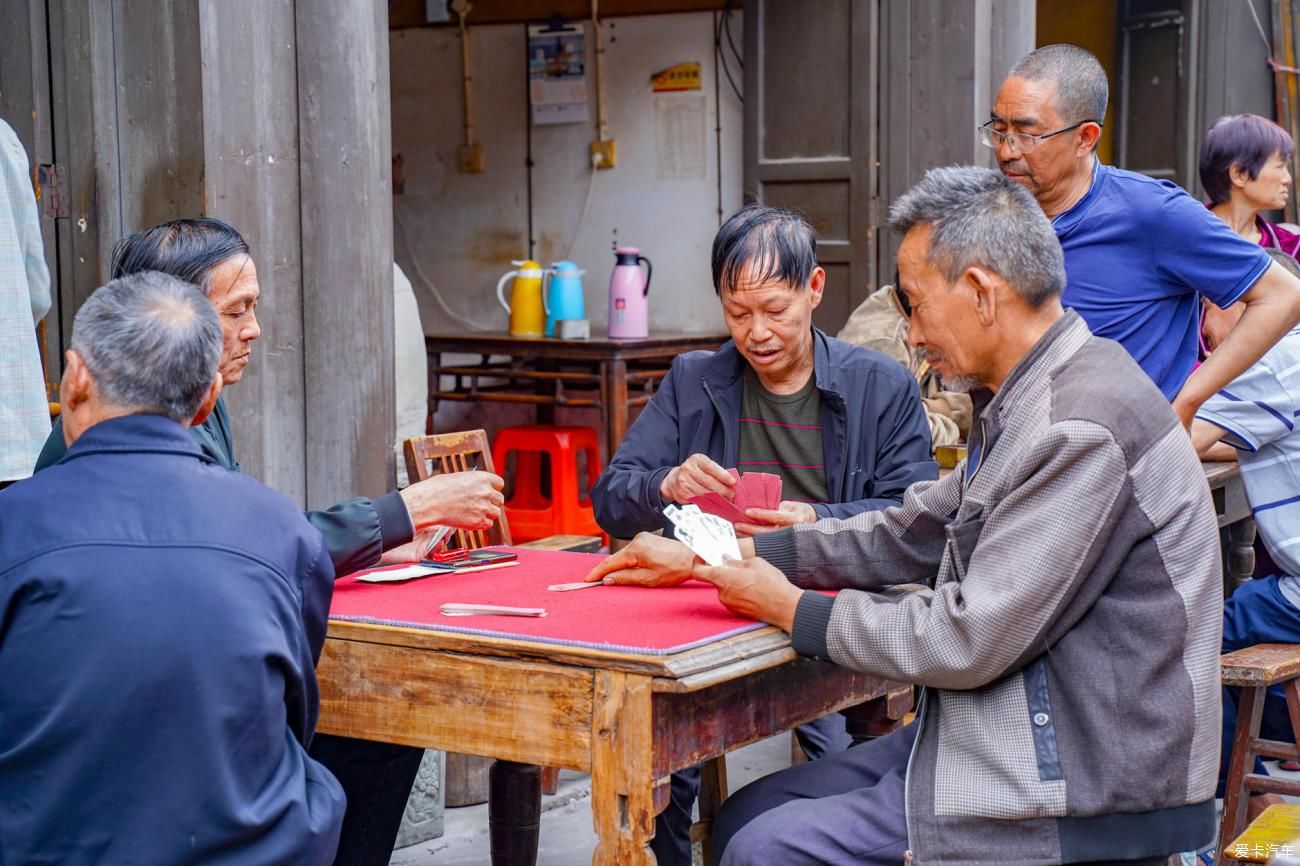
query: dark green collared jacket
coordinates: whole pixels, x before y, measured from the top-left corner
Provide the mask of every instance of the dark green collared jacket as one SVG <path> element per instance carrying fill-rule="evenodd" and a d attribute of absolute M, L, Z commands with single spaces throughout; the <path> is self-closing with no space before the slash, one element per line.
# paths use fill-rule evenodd
<path fill-rule="evenodd" d="M 323 535 L 337 575 L 341 576 L 374 564 L 384 550 L 409 542 L 414 534 L 408 511 L 399 494 L 394 491 L 375 499 L 360 497 L 349 499 L 322 511 L 307 511 L 304 516 Z M 229 415 L 223 396 L 219 397 L 213 411 L 202 425 L 190 428 L 189 432 L 204 453 L 231 471 L 241 471 L 235 457 Z M 56 423 L 39 456 L 35 470 L 39 471 L 60 461 L 66 452 L 61 419 Z"/>

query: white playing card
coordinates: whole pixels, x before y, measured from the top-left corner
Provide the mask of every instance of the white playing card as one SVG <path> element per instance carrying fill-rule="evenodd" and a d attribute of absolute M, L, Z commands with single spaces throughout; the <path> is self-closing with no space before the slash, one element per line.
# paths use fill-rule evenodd
<path fill-rule="evenodd" d="M 716 515 L 703 513 L 696 505 L 669 506 L 663 511 L 674 525 L 676 536 L 704 561 L 714 566 L 722 565 L 725 558 L 740 560 L 740 553 L 733 526 L 729 521 Z"/>

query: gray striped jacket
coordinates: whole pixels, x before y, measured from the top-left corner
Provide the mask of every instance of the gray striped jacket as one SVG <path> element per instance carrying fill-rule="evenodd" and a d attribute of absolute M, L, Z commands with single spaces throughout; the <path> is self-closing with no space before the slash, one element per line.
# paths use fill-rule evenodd
<path fill-rule="evenodd" d="M 969 479 L 965 462 L 946 479 L 911 485 L 901 506 L 844 520 L 827 519 L 757 539 L 758 552 L 805 588 L 849 588 L 834 598 L 805 592 L 794 626 L 795 648 L 851 668 L 926 686 L 917 741 L 908 769 L 907 812 L 909 843 L 918 864 L 1050 864 L 1158 856 L 1196 848 L 1212 839 L 1221 716 L 1218 668 L 1222 614 L 1220 557 L 1215 517 L 1205 477 L 1187 436 L 1163 396 L 1117 343 L 1091 336 L 1080 317 L 1069 311 L 1040 340 L 978 414 L 969 451 L 984 453 Z"/>

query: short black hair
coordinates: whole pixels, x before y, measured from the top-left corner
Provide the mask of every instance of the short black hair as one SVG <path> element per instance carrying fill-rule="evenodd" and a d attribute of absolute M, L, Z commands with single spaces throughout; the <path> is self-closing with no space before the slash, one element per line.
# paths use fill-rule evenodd
<path fill-rule="evenodd" d="M 1295 145 L 1289 133 L 1273 121 L 1254 113 L 1220 117 L 1208 131 L 1202 144 L 1198 174 L 1212 205 L 1222 204 L 1230 198 L 1232 188 L 1230 169 L 1235 164 L 1252 180 L 1256 179 L 1267 160 L 1276 153 L 1288 161 L 1294 153 Z"/>
<path fill-rule="evenodd" d="M 712 274 L 715 291 L 721 298 L 723 288 L 733 290 L 747 267 L 753 266 L 752 278 L 761 283 L 778 280 L 797 289 L 806 287 L 816 265 L 816 235 L 810 224 L 800 215 L 792 211 L 752 203 L 727 219 L 718 230 L 712 245 Z"/>
<path fill-rule="evenodd" d="M 249 246 L 239 232 L 223 220 L 212 218 L 174 220 L 125 236 L 115 245 L 112 256 L 112 279 L 144 271 L 159 271 L 197 286 L 206 294 L 210 292 L 209 277 L 215 267 L 234 256 L 249 253 Z"/>

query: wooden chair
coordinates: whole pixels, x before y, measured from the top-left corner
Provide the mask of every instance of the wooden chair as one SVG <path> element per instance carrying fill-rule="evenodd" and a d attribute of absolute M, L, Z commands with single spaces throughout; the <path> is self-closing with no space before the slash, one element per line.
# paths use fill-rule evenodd
<path fill-rule="evenodd" d="M 488 436 L 484 429 L 433 434 L 408 439 L 404 442 L 403 451 L 408 473 L 413 483 L 441 474 L 478 470 L 495 472 Z M 474 805 L 488 799 L 489 769 L 494 761 L 483 757 L 448 753 L 445 776 L 447 784 L 446 806 Z M 503 511 L 497 522 L 487 530 L 456 530 L 454 547 L 472 549 L 496 545 L 513 546 L 507 519 Z M 591 536 L 562 535 L 549 537 L 518 545 L 522 547 L 579 552 L 595 552 L 601 545 L 601 537 Z M 554 795 L 558 786 L 558 768 L 545 768 L 542 777 L 542 791 Z"/>
<path fill-rule="evenodd" d="M 489 441 L 485 429 L 434 434 L 406 439 L 403 450 L 408 473 L 413 482 L 422 481 L 439 474 L 478 470 L 495 472 Z M 502 513 L 496 524 L 489 529 L 480 531 L 456 530 L 456 547 L 473 549 L 495 545 L 513 545 L 506 515 Z M 557 535 L 517 545 L 522 547 L 581 552 L 594 552 L 601 547 L 601 539 L 597 536 Z"/>
<path fill-rule="evenodd" d="M 1229 840 L 1236 840 L 1244 828 L 1249 794 L 1254 791 L 1300 796 L 1300 781 L 1252 773 L 1256 756 L 1296 760 L 1300 757 L 1300 749 L 1296 744 L 1264 739 L 1259 735 L 1267 687 L 1283 682 L 1293 735 L 1300 733 L 1300 645 L 1278 644 L 1260 644 L 1221 656 L 1221 676 L 1223 685 L 1241 688 L 1236 725 L 1224 794 L 1224 807 L 1215 866 L 1235 858 L 1228 854 Z"/>
<path fill-rule="evenodd" d="M 1238 863 L 1271 863 L 1273 858 L 1293 858 L 1300 854 L 1300 809 L 1300 805 L 1271 805 L 1239 836 L 1226 846 L 1226 856 Z"/>

